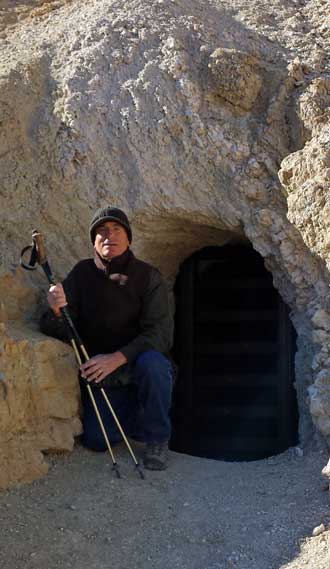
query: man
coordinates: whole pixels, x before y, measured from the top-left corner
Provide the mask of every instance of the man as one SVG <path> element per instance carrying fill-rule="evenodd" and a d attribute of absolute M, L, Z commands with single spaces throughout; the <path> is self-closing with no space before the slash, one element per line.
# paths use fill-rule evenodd
<path fill-rule="evenodd" d="M 117 208 L 105 207 L 97 210 L 90 223 L 90 235 L 94 248 L 94 259 L 86 259 L 78 262 L 62 283 L 51 286 L 47 298 L 50 308 L 41 318 L 41 330 L 64 340 L 64 324 L 61 318 L 61 308 L 66 305 L 91 358 L 80 367 L 83 410 L 83 444 L 95 450 L 105 451 L 107 447 L 85 385 L 86 380 L 91 386 L 110 440 L 113 444 L 121 438 L 110 412 L 96 384 L 104 388 L 126 433 L 146 443 L 144 462 L 145 467 L 154 470 L 164 470 L 168 465 L 168 442 L 171 430 L 169 415 L 173 380 L 173 367 L 167 356 L 171 346 L 173 326 L 169 305 L 166 285 L 158 270 L 135 257 L 130 248 L 132 233 L 129 221 L 125 213 Z"/>

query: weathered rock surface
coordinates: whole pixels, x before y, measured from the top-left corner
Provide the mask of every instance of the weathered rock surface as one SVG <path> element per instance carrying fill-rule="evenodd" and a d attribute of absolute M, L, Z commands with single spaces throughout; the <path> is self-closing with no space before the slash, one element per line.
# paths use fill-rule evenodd
<path fill-rule="evenodd" d="M 62 343 L 46 338 L 37 331 L 31 328 L 31 324 L 24 326 L 13 318 L 9 320 L 5 316 L 14 317 L 19 311 L 19 302 L 31 303 L 33 295 L 30 290 L 20 284 L 20 276 L 6 275 L 1 280 L 1 298 L 9 297 L 10 301 L 7 306 L 2 302 L 2 320 L 0 331 L 0 441 L 1 455 L 0 488 L 5 488 L 15 483 L 30 481 L 47 472 L 48 466 L 44 459 L 43 453 L 68 451 L 73 449 L 73 436 L 80 433 L 81 427 L 78 416 L 79 402 L 76 372 L 70 348 Z M 14 297 L 10 298 L 10 286 L 18 303 L 16 307 L 10 304 Z"/>
<path fill-rule="evenodd" d="M 68 347 L 31 332 L 43 301 L 37 289 L 43 284 L 42 276 L 27 275 L 16 269 L 20 249 L 29 242 L 32 228 L 44 230 L 54 272 L 61 278 L 77 259 L 90 254 L 87 231 L 90 216 L 95 207 L 111 202 L 125 209 L 132 218 L 135 252 L 159 266 L 172 282 L 181 262 L 198 248 L 235 239 L 248 239 L 263 257 L 278 290 L 289 306 L 297 332 L 296 385 L 300 410 L 300 432 L 302 444 L 312 435 L 311 419 L 330 442 L 330 378 L 328 276 L 329 112 L 329 13 L 323 0 L 262 2 L 206 0 L 164 0 L 42 2 L 32 1 L 1 4 L 0 114 L 1 221 L 3 237 L 0 247 L 2 300 L 3 344 L 13 346 L 0 354 L 6 369 L 0 402 L 6 409 L 5 392 L 15 388 L 28 405 L 23 419 L 17 407 L 10 407 L 0 437 L 18 442 L 23 424 L 31 444 L 21 465 L 21 476 L 15 477 L 14 466 L 8 467 L 4 484 L 33 477 L 45 467 L 30 458 L 43 450 L 68 448 L 77 429 L 77 387 Z M 63 397 L 67 405 L 63 417 L 41 403 L 39 421 L 47 424 L 48 440 L 40 440 L 34 419 L 35 401 L 44 399 L 43 373 L 49 377 L 51 398 Z M 70 379 L 55 381 L 63 364 Z M 21 354 L 19 368 L 13 353 Z M 12 331 L 19 330 L 20 340 Z"/>
<path fill-rule="evenodd" d="M 21 329 L 13 325 L 2 326 L 0 339 L 1 353 L 1 364 L 0 431 L 1 464 L 0 479 L 0 488 L 4 488 L 14 483 L 31 480 L 48 471 L 42 453 L 67 451 L 73 449 L 73 436 L 80 433 L 80 422 L 78 418 L 78 407 L 79 403 L 76 373 L 72 364 L 72 355 L 67 346 L 42 337 L 40 333 L 24 331 L 24 337 Z"/>

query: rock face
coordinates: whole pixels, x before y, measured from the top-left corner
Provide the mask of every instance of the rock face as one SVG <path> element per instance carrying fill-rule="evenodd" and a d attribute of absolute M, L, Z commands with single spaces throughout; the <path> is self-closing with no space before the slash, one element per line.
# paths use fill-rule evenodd
<path fill-rule="evenodd" d="M 47 286 L 42 275 L 24 273 L 17 265 L 20 249 L 30 241 L 31 230 L 36 227 L 44 232 L 53 269 L 60 279 L 75 261 L 90 254 L 87 227 L 95 207 L 111 203 L 125 209 L 132 219 L 135 253 L 159 266 L 172 284 L 181 262 L 196 250 L 209 245 L 219 245 L 233 239 L 247 239 L 264 258 L 267 269 L 273 273 L 274 284 L 289 307 L 298 336 L 296 384 L 300 413 L 300 435 L 302 444 L 313 434 L 313 425 L 330 442 L 330 378 L 328 281 L 328 207 L 330 162 L 329 151 L 329 14 L 323 0 L 266 3 L 221 0 L 164 0 L 44 2 L 33 0 L 22 3 L 3 2 L 0 14 L 1 53 L 0 74 L 0 113 L 1 221 L 3 236 L 0 247 L 1 330 L 0 449 L 8 459 L 0 485 L 4 486 L 39 475 L 46 469 L 39 452 L 69 449 L 79 428 L 77 384 L 70 348 L 35 331 L 35 322 L 45 300 L 40 291 Z"/>
<path fill-rule="evenodd" d="M 0 439 L 1 457 L 0 488 L 5 488 L 14 483 L 31 480 L 47 471 L 47 465 L 43 458 L 43 453 L 54 451 L 58 452 L 71 450 L 73 446 L 73 435 L 79 433 L 81 428 L 78 416 L 79 404 L 77 381 L 70 348 L 62 343 L 45 338 L 38 332 L 24 326 L 13 320 L 2 322 L 0 332 L 1 366 L 0 384 L 1 388 L 0 405 Z M 15 277 L 15 293 L 25 294 L 27 303 L 31 294 L 23 287 L 19 289 L 19 278 Z M 10 285 L 10 277 L 3 279 Z M 2 287 L 1 293 L 5 296 L 6 290 Z"/>
<path fill-rule="evenodd" d="M 32 327 L 32 323 L 21 322 L 23 304 L 30 305 L 36 302 L 32 289 L 23 284 L 21 270 L 17 273 L 5 274 L 1 277 L 0 292 L 2 300 L 1 307 L 0 349 L 0 440 L 1 456 L 0 489 L 16 483 L 30 481 L 47 472 L 48 468 L 42 453 L 67 451 L 73 449 L 73 436 L 81 431 L 77 379 L 73 358 L 70 348 L 61 342 L 46 338 Z"/>

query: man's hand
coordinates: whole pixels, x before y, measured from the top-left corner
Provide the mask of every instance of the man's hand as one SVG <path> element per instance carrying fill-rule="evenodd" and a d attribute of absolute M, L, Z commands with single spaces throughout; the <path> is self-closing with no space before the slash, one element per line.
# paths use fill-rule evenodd
<path fill-rule="evenodd" d="M 60 309 L 67 305 L 67 301 L 63 287 L 61 283 L 51 286 L 48 293 L 47 298 L 48 303 L 50 307 L 53 311 L 56 316 L 58 317 L 62 314 Z"/>
<path fill-rule="evenodd" d="M 80 369 L 82 377 L 86 378 L 88 382 L 94 381 L 96 383 L 100 382 L 109 374 L 113 372 L 121 366 L 127 362 L 127 358 L 120 352 L 118 351 L 110 354 L 100 354 L 95 356 L 91 358 L 85 363 L 80 366 Z"/>

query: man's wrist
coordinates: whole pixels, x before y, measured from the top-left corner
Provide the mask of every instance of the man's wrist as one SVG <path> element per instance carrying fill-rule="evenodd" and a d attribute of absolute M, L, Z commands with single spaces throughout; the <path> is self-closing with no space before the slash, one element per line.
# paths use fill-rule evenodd
<path fill-rule="evenodd" d="M 127 363 L 128 361 L 125 355 L 120 351 L 116 351 L 114 354 L 116 357 L 119 363 L 119 365 L 123 365 Z"/>

